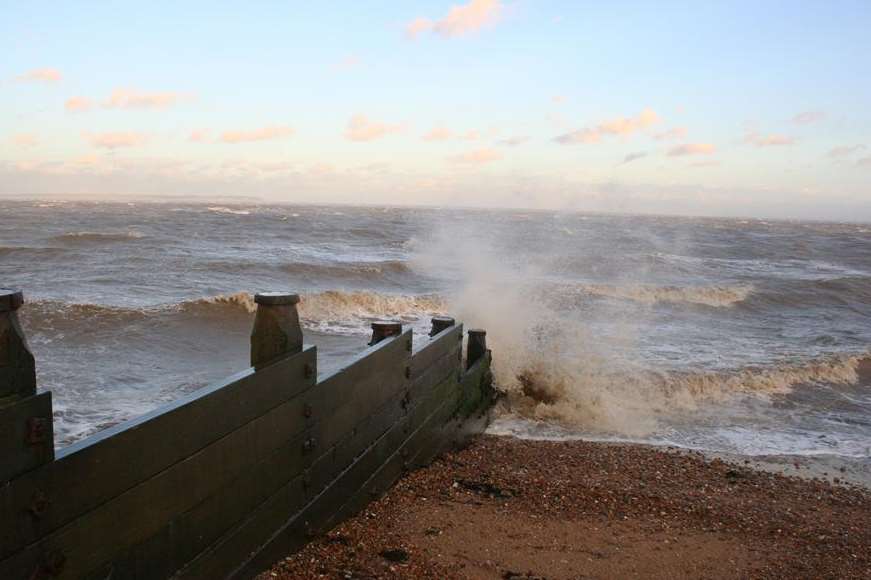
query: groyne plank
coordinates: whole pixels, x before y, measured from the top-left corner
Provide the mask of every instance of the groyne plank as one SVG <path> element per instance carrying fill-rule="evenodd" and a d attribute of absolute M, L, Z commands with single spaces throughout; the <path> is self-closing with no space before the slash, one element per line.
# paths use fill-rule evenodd
<path fill-rule="evenodd" d="M 420 377 L 413 387 L 418 391 L 428 393 L 427 397 L 419 397 L 419 402 L 408 406 L 400 412 L 398 401 L 390 401 L 383 410 L 381 419 L 373 418 L 370 425 L 359 425 L 349 435 L 349 439 L 334 447 L 334 453 L 326 453 L 311 468 L 306 476 L 299 476 L 250 513 L 247 519 L 207 550 L 177 576 L 185 578 L 199 578 L 214 575 L 234 562 L 238 563 L 268 545 L 287 546 L 286 542 L 305 541 L 343 500 L 349 494 L 369 477 L 369 473 L 377 467 L 377 462 L 386 459 L 399 443 L 383 439 L 388 432 L 404 436 L 409 430 L 413 409 L 439 400 L 441 394 L 435 390 L 436 381 L 456 383 L 457 362 L 457 346 L 443 358 L 452 365 L 433 365 L 432 372 Z M 303 489 L 311 495 L 303 498 Z M 305 511 L 293 515 L 304 507 Z M 259 556 L 268 560 L 269 555 Z"/>
<path fill-rule="evenodd" d="M 5 405 L 0 401 L 0 477 L 0 486 L 7 481 L 41 465 L 53 459 L 52 416 L 51 393 L 46 392 L 22 398 L 10 397 Z"/>
<path fill-rule="evenodd" d="M 430 367 L 433 363 L 441 358 L 450 350 L 461 347 L 463 335 L 463 325 L 459 324 L 448 328 L 435 336 L 431 338 L 413 353 L 411 364 L 411 376 L 416 377 Z"/>
<path fill-rule="evenodd" d="M 271 453 L 265 453 L 258 463 L 248 466 L 193 508 L 179 515 L 150 538 L 118 557 L 129 564 L 117 564 L 114 569 L 135 566 L 148 559 L 137 554 L 161 552 L 157 545 L 166 546 L 163 560 L 173 560 L 176 565 L 167 567 L 171 572 L 189 561 L 292 479 L 306 473 L 306 485 L 295 486 L 301 501 L 313 496 L 319 481 L 326 480 L 346 466 L 376 436 L 372 434 L 385 430 L 402 415 L 403 394 L 409 389 L 403 368 L 408 356 L 406 337 L 397 337 L 370 349 L 365 364 L 372 368 L 390 367 L 379 375 L 382 381 L 381 390 L 390 392 L 390 398 L 384 403 L 371 398 L 364 399 L 363 414 L 356 423 L 346 423 L 343 430 L 334 425 L 335 408 L 359 404 L 346 390 L 357 391 L 360 385 L 344 380 L 332 384 L 343 388 L 327 393 L 331 396 L 322 401 L 322 384 L 305 393 L 290 416 L 307 408 L 313 411 L 306 425 L 298 424 L 296 431 L 290 423 L 275 439 L 280 443 Z M 353 368 L 364 364 L 362 358 L 346 368 L 345 376 L 365 378 L 369 387 L 369 375 L 357 373 Z M 318 440 L 317 445 L 307 448 L 304 443 L 309 440 Z M 314 399 L 330 405 L 320 409 Z M 271 443 L 267 441 L 256 444 L 267 448 Z M 377 403 L 382 404 L 380 409 L 368 407 Z M 181 540 L 183 548 L 171 544 Z M 262 537 L 266 537 L 271 530 L 263 530 Z M 281 407 L 295 403 L 290 401 Z M 219 556 L 226 556 L 225 550 Z"/>

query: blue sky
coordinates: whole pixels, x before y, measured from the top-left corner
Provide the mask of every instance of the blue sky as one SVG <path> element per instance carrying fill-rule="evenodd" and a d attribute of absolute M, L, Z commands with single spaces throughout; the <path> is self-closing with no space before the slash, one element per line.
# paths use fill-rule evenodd
<path fill-rule="evenodd" d="M 84 196 L 114 199 L 148 196 L 258 197 L 274 201 L 543 207 L 607 211 L 871 219 L 871 75 L 871 5 L 867 2 L 614 2 L 459 0 L 418 2 L 248 3 L 210 3 L 3 2 L 0 28 L 0 196 Z"/>

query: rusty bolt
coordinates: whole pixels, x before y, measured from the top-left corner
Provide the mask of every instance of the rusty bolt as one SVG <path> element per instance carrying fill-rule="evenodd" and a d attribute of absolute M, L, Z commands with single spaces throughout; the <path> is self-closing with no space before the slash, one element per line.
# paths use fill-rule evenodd
<path fill-rule="evenodd" d="M 313 409 L 310 403 L 305 403 L 303 409 L 303 413 L 304 417 L 309 418 L 311 417 L 313 413 Z"/>
<path fill-rule="evenodd" d="M 314 375 L 314 370 L 312 365 L 308 363 L 306 363 L 303 370 L 304 372 L 304 378 L 309 379 Z"/>
<path fill-rule="evenodd" d="M 41 490 L 37 490 L 32 497 L 30 511 L 33 516 L 37 518 L 41 518 L 50 506 L 51 502 L 47 495 Z"/>
<path fill-rule="evenodd" d="M 304 441 L 303 446 L 303 450 L 304 454 L 309 453 L 315 449 L 316 443 L 315 439 L 313 437 L 309 437 Z"/>
<path fill-rule="evenodd" d="M 66 563 L 66 557 L 61 551 L 54 551 L 48 553 L 39 565 L 36 567 L 31 575 L 31 580 L 36 580 L 48 577 L 58 577 L 62 572 Z"/>
<path fill-rule="evenodd" d="M 39 445 L 45 443 L 48 429 L 48 422 L 45 418 L 39 417 L 30 417 L 27 422 L 27 436 L 26 440 L 29 445 Z"/>

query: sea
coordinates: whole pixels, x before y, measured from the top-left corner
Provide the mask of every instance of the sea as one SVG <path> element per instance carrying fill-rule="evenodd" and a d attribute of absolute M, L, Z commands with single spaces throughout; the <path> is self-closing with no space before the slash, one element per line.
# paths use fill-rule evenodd
<path fill-rule="evenodd" d="M 0 286 L 24 290 L 26 303 L 18 313 L 37 362 L 39 389 L 53 391 L 56 447 L 63 447 L 247 367 L 254 292 L 284 290 L 301 294 L 300 311 L 307 342 L 319 346 L 319 374 L 327 374 L 366 346 L 372 320 L 399 319 L 424 341 L 432 316 L 448 314 L 470 327 L 486 328 L 500 398 L 490 433 L 518 437 L 636 442 L 742 455 L 821 455 L 870 460 L 871 444 L 871 224 L 591 214 L 543 211 L 202 203 L 171 201 L 148 203 L 0 200 Z"/>

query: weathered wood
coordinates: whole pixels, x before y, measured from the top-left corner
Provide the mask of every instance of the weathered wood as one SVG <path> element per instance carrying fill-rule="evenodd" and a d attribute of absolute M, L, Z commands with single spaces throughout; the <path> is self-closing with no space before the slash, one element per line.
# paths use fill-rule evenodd
<path fill-rule="evenodd" d="M 254 301 L 258 304 L 251 336 L 251 365 L 256 368 L 268 364 L 280 357 L 301 352 L 303 345 L 303 335 L 296 306 L 300 300 L 297 294 L 273 292 L 255 294 Z"/>
<path fill-rule="evenodd" d="M 469 368 L 479 360 L 487 352 L 486 337 L 486 331 L 482 329 L 471 329 L 468 331 L 467 352 L 467 368 Z"/>
<path fill-rule="evenodd" d="M 239 562 L 266 542 L 266 538 L 275 536 L 269 543 L 273 543 L 283 535 L 274 533 L 284 525 L 291 537 L 305 541 L 306 534 L 313 533 L 329 514 L 329 506 L 339 505 L 343 496 L 353 491 L 355 481 L 361 483 L 369 477 L 359 463 L 361 457 L 367 457 L 370 462 L 387 457 L 384 435 L 388 430 L 401 438 L 407 433 L 411 422 L 415 420 L 409 413 L 416 408 L 426 409 L 424 401 L 431 405 L 443 396 L 432 388 L 437 376 L 448 377 L 447 382 L 456 384 L 456 372 L 459 364 L 453 351 L 443 358 L 451 362 L 451 367 L 436 367 L 433 374 L 422 376 L 412 389 L 430 394 L 400 412 L 395 401 L 390 401 L 378 414 L 366 418 L 367 423 L 357 425 L 347 439 L 334 447 L 334 451 L 325 453 L 301 478 L 295 479 L 255 509 L 250 510 L 248 518 L 179 573 L 179 577 L 192 578 L 209 577 L 226 568 L 228 563 Z M 363 451 L 373 446 L 373 442 L 382 441 L 380 455 L 374 451 Z M 295 511 L 302 508 L 306 501 L 311 502 L 303 515 L 292 516 Z M 279 540 L 280 549 L 286 549 L 291 545 Z M 350 464 L 359 466 L 353 471 L 349 471 Z M 309 500 L 301 499 L 302 494 L 309 494 Z M 268 560 L 269 555 L 260 556 Z M 292 520 L 298 524 L 295 529 Z"/>
<path fill-rule="evenodd" d="M 11 396 L 17 396 L 23 398 L 35 394 L 36 389 L 35 362 L 17 316 L 17 311 L 23 303 L 23 294 L 19 291 L 0 288 L 0 399 Z"/>
<path fill-rule="evenodd" d="M 400 337 L 370 350 L 369 356 L 361 358 L 336 374 L 346 379 L 332 383 L 337 387 L 324 398 L 321 385 L 301 395 L 299 402 L 290 401 L 281 406 L 295 405 L 297 410 L 284 414 L 292 417 L 302 409 L 310 408 L 309 425 L 298 425 L 295 436 L 269 454 L 264 453 L 261 461 L 240 471 L 237 476 L 192 509 L 178 516 L 153 536 L 121 555 L 115 569 L 137 567 L 153 570 L 155 565 L 145 553 L 160 553 L 165 576 L 193 558 L 288 482 L 305 474 L 306 484 L 297 490 L 303 495 L 300 501 L 312 496 L 340 472 L 381 433 L 397 421 L 403 414 L 402 402 L 407 383 L 403 369 L 407 355 L 407 337 Z M 347 378 L 369 378 L 374 364 L 374 369 L 386 365 L 394 372 L 375 375 L 392 384 L 387 402 L 379 408 L 370 407 L 380 401 L 368 395 L 370 389 Z M 336 412 L 336 407 L 353 410 L 356 416 L 361 404 L 366 411 L 357 423 L 334 424 L 329 420 Z M 258 531 L 264 540 L 273 530 L 263 529 Z M 291 431 L 287 425 L 287 433 L 276 434 L 276 439 L 285 439 Z M 307 440 L 318 441 L 306 452 Z M 357 401 L 350 395 L 358 395 Z M 265 447 L 269 443 L 257 443 Z"/>
<path fill-rule="evenodd" d="M 259 295 L 260 332 L 268 347 L 256 356 L 252 336 L 252 360 L 259 365 L 137 419 L 116 426 L 60 451 L 57 460 L 29 470 L 0 487 L 0 578 L 52 577 L 105 579 L 248 577 L 355 511 L 386 490 L 407 468 L 427 462 L 441 449 L 460 443 L 486 425 L 489 396 L 489 353 L 486 349 L 462 371 L 462 326 L 443 323 L 440 330 L 413 352 L 410 331 L 393 324 L 382 327 L 383 337 L 341 369 L 316 384 L 316 351 L 311 347 L 296 355 L 282 356 L 293 341 L 293 319 L 267 320 L 269 312 L 295 304 L 287 295 Z M 4 408 L 0 402 L 0 438 L 4 432 Z M 50 394 L 32 398 L 47 401 L 50 414 Z"/>
<path fill-rule="evenodd" d="M 429 336 L 433 337 L 456 324 L 455 319 L 451 317 L 441 316 L 436 316 L 431 319 L 431 328 Z"/>
<path fill-rule="evenodd" d="M 310 347 L 300 354 L 281 360 L 256 372 L 250 369 L 221 382 L 202 389 L 136 419 L 119 424 L 60 451 L 57 460 L 22 475 L 0 489 L 0 558 L 46 535 L 205 447 L 315 384 L 314 372 L 307 379 L 305 368 L 316 364 L 316 349 Z M 34 489 L 44 490 L 51 503 L 41 520 L 34 520 L 27 512 Z"/>
<path fill-rule="evenodd" d="M 402 332 L 402 323 L 397 321 L 379 321 L 371 323 L 372 335 L 369 344 L 371 346 L 389 337 L 401 334 Z"/>
<path fill-rule="evenodd" d="M 450 350 L 453 351 L 461 346 L 463 334 L 463 324 L 452 326 L 425 342 L 416 349 L 413 354 L 411 364 L 411 374 L 413 378 L 417 376 Z"/>
<path fill-rule="evenodd" d="M 0 485 L 26 472 L 54 459 L 53 431 L 51 393 L 47 392 L 21 399 L 15 396 L 0 401 Z M 36 492 L 32 490 L 31 495 Z"/>

